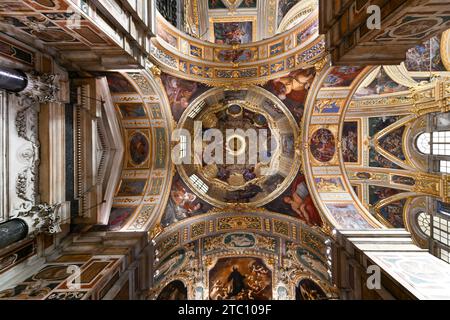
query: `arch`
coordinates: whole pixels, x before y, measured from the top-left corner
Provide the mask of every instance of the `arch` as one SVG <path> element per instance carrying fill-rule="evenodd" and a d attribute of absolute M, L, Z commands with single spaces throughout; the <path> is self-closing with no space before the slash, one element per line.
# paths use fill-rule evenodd
<path fill-rule="evenodd" d="M 164 287 L 158 295 L 156 299 L 157 300 L 187 300 L 188 298 L 188 290 L 186 286 L 183 281 L 179 280 L 173 280 Z"/>
<path fill-rule="evenodd" d="M 336 228 L 345 229 L 362 229 L 383 228 L 385 227 L 370 214 L 353 191 L 345 170 L 340 142 L 342 141 L 343 127 L 346 111 L 354 94 L 366 76 L 373 71 L 373 67 L 360 68 L 352 67 L 331 67 L 330 63 L 326 62 L 323 68 L 315 79 L 306 101 L 303 123 L 302 142 L 302 147 L 303 168 L 309 184 L 315 184 L 315 179 L 324 176 L 332 177 L 342 182 L 343 188 L 337 192 L 330 192 L 326 189 L 312 188 L 313 199 L 327 222 Z M 338 154 L 335 160 L 325 164 L 315 163 L 312 159 L 310 149 L 309 136 L 318 128 L 332 128 L 336 135 L 336 146 Z M 327 106 L 335 105 L 335 107 L 327 110 Z M 324 113 L 323 109 L 329 111 Z"/>
<path fill-rule="evenodd" d="M 295 300 L 328 300 L 326 292 L 317 282 L 309 278 L 301 278 L 297 283 L 295 287 Z"/>
<path fill-rule="evenodd" d="M 172 130 L 172 119 L 169 105 L 160 80 L 146 71 L 124 70 L 119 72 L 107 74 L 112 100 L 115 106 L 117 117 L 122 133 L 126 150 L 122 165 L 121 179 L 118 183 L 113 202 L 113 208 L 107 230 L 124 231 L 146 231 L 152 228 L 158 222 L 167 202 L 171 183 L 173 169 L 170 160 L 170 134 Z"/>
<path fill-rule="evenodd" d="M 422 132 L 424 133 L 419 134 L 416 139 L 416 146 L 419 151 L 423 154 L 431 154 L 431 134 L 427 132 Z"/>
<path fill-rule="evenodd" d="M 151 40 L 149 59 L 157 64 L 165 73 L 185 79 L 199 82 L 213 86 L 239 87 L 243 85 L 238 81 L 244 81 L 246 85 L 265 83 L 270 80 L 278 78 L 302 67 L 312 66 L 325 55 L 325 46 L 324 37 L 315 32 L 309 32 L 318 22 L 318 8 L 316 7 L 298 26 L 268 39 L 243 45 L 225 45 L 215 44 L 188 36 L 171 25 L 162 17 L 158 15 L 158 25 L 157 36 Z M 163 36 L 158 30 L 164 30 Z M 304 34 L 304 39 L 300 38 Z"/>
<path fill-rule="evenodd" d="M 417 224 L 420 230 L 424 235 L 428 237 L 431 235 L 430 226 L 431 220 L 430 215 L 423 211 L 422 211 L 418 213 L 415 218 L 417 222 Z"/>

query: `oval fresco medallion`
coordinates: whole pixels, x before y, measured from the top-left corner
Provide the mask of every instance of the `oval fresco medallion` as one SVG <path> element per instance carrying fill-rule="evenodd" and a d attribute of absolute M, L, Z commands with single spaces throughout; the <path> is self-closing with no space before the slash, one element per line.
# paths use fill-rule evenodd
<path fill-rule="evenodd" d="M 147 137 L 140 133 L 134 133 L 130 140 L 130 156 L 133 164 L 139 165 L 146 161 L 147 160 L 149 155 L 150 145 L 148 140 Z"/>
<path fill-rule="evenodd" d="M 331 131 L 327 129 L 322 128 L 315 131 L 310 140 L 310 150 L 315 159 L 320 162 L 328 162 L 332 160 L 335 154 L 336 150 L 335 139 Z"/>

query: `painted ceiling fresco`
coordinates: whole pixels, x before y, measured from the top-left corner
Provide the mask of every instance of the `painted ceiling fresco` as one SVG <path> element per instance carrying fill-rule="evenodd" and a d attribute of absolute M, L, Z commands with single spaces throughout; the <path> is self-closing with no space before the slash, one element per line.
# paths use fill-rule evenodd
<path fill-rule="evenodd" d="M 215 195 L 214 190 L 209 189 L 208 194 L 215 199 L 222 199 L 226 204 L 239 203 L 245 204 L 260 198 L 259 193 L 267 195 L 271 192 L 278 190 L 278 185 L 284 185 L 284 173 L 274 175 L 257 182 L 263 177 L 259 177 L 257 166 L 223 166 L 215 165 L 218 169 L 214 176 L 208 176 L 207 180 L 213 179 L 225 185 L 220 194 Z M 291 176 L 292 182 L 284 187 L 284 191 L 263 207 L 267 210 L 280 213 L 297 218 L 310 226 L 322 226 L 322 220 L 309 192 L 309 188 L 303 175 L 297 171 L 297 177 Z M 263 87 L 262 92 L 279 100 L 286 108 L 293 118 L 293 123 L 300 123 L 303 115 L 305 101 L 315 75 L 314 69 L 295 71 L 282 78 L 271 81 Z M 168 226 L 185 219 L 209 212 L 215 205 L 211 205 L 209 197 L 205 197 L 177 173 L 173 179 L 171 193 L 168 204 L 161 222 L 163 226 Z M 197 117 L 202 120 L 204 126 L 224 129 L 238 127 L 245 130 L 251 128 L 258 118 L 276 122 L 282 119 L 283 111 L 270 100 L 266 98 L 251 98 L 257 101 L 263 99 L 261 104 L 266 115 L 258 115 L 251 110 L 244 107 L 242 116 L 230 115 L 231 109 L 225 109 L 210 115 L 207 111 L 201 111 Z M 198 83 L 180 79 L 163 73 L 161 77 L 170 105 L 174 121 L 185 121 L 188 107 L 202 95 L 208 95 L 207 87 Z M 254 93 L 250 94 L 246 91 L 227 91 L 223 93 L 215 94 L 206 100 L 206 105 L 217 109 L 217 105 L 227 105 L 228 101 L 236 101 L 238 105 L 233 105 L 228 108 L 241 108 L 238 101 L 244 101 L 249 97 L 253 97 Z M 287 155 L 295 153 L 293 137 L 286 136 L 277 143 Z M 226 183 L 236 185 L 238 176 L 242 176 L 241 180 L 247 187 L 239 191 L 227 191 Z M 266 125 L 256 122 L 258 128 L 270 128 L 265 121 Z M 326 159 L 327 155 L 318 149 L 320 156 Z M 210 125 L 211 119 L 219 119 Z M 207 173 L 196 173 L 201 177 Z M 209 165 L 208 172 L 212 170 Z M 210 189 L 214 187 L 209 183 Z M 329 148 L 333 149 L 333 143 Z M 202 108 L 208 110 L 207 106 Z"/>
<path fill-rule="evenodd" d="M 411 228 L 411 213 L 422 192 L 431 190 L 424 186 L 426 178 L 417 176 L 418 172 L 428 172 L 427 160 L 417 151 L 416 140 L 418 135 L 427 130 L 427 116 L 411 115 L 413 103 L 412 94 L 425 85 L 432 87 L 432 80 L 429 73 L 445 75 L 445 56 L 442 56 L 443 47 L 447 46 L 447 32 L 411 49 L 407 52 L 404 64 L 398 66 L 381 66 L 374 69 L 360 85 L 353 96 L 352 105 L 347 113 L 343 127 L 342 144 L 342 155 L 355 197 L 359 200 L 376 219 L 389 228 Z M 443 114 L 431 122 L 438 123 L 440 118 L 447 119 Z M 447 123 L 437 129 L 448 128 Z M 332 77 L 325 82 L 332 82 Z"/>
<path fill-rule="evenodd" d="M 228 8 L 226 4 L 230 4 L 236 1 L 229 1 L 223 0 L 225 1 L 219 0 L 208 0 L 208 5 L 209 9 L 224 9 Z M 237 8 L 256 8 L 258 0 L 244 0 L 242 1 L 241 1 Z"/>
<path fill-rule="evenodd" d="M 187 218 L 206 213 L 213 208 L 211 205 L 200 198 L 187 186 L 178 174 L 176 174 L 173 179 L 168 203 L 163 217 L 160 224 L 165 227 Z"/>
<path fill-rule="evenodd" d="M 273 80 L 264 86 L 264 88 L 272 93 L 280 99 L 287 107 L 297 121 L 299 123 L 303 115 L 305 101 L 310 88 L 315 76 L 315 68 L 294 71 L 284 77 Z"/>
<path fill-rule="evenodd" d="M 441 49 L 440 45 L 441 41 L 441 36 L 435 36 L 423 44 L 422 45 L 418 45 L 411 49 L 407 52 L 406 57 L 405 65 L 408 71 L 418 71 L 422 72 L 439 71 L 447 71 L 443 63 L 441 55 Z"/>
<path fill-rule="evenodd" d="M 169 185 L 168 171 L 169 172 L 167 147 L 168 135 L 168 120 L 161 106 L 161 99 L 148 79 L 146 75 L 139 72 L 119 73 L 91 73 L 97 77 L 106 77 L 111 94 L 111 98 L 116 110 L 116 114 L 125 140 L 125 156 L 122 164 L 122 175 L 115 192 L 115 196 L 107 226 L 94 226 L 91 230 L 105 231 L 144 230 L 154 223 L 161 206 L 165 207 L 165 200 Z"/>
<path fill-rule="evenodd" d="M 169 300 L 186 297 L 190 299 L 231 300 L 284 300 L 288 299 L 311 300 L 327 300 L 337 295 L 330 285 L 330 271 L 326 263 L 326 247 L 323 234 L 317 229 L 308 227 L 300 222 L 298 232 L 291 233 L 282 228 L 287 222 L 268 212 L 243 216 L 229 215 L 217 217 L 209 216 L 206 220 L 192 219 L 184 225 L 180 224 L 162 236 L 156 238 L 156 248 L 159 253 L 159 260 L 155 265 L 157 272 L 154 289 L 150 292 L 150 298 Z M 202 223 L 210 224 L 217 225 L 217 230 L 208 235 L 208 229 L 197 231 Z M 259 223 L 268 218 L 275 227 L 272 231 L 268 224 Z M 200 263 L 205 267 L 191 269 Z M 180 238 L 180 230 L 187 235 Z"/>
<path fill-rule="evenodd" d="M 213 24 L 214 28 L 214 43 L 219 44 L 233 45 L 250 43 L 253 41 L 253 37 L 254 23 L 251 21 L 242 21 L 240 22 L 218 22 Z"/>
<path fill-rule="evenodd" d="M 178 121 L 183 113 L 192 101 L 197 97 L 204 92 L 208 90 L 208 87 L 200 83 L 182 79 L 166 74 L 162 74 L 161 77 L 169 102 L 174 120 Z"/>
<path fill-rule="evenodd" d="M 382 67 L 376 77 L 371 84 L 366 87 L 359 88 L 354 97 L 361 97 L 373 95 L 379 95 L 393 93 L 408 91 L 410 89 L 403 85 L 399 84 L 390 78 L 389 76 Z"/>
<path fill-rule="evenodd" d="M 404 228 L 405 225 L 403 221 L 405 200 L 396 201 L 382 207 L 377 214 L 379 214 L 390 225 L 395 228 Z M 375 186 L 371 185 L 369 188 L 369 204 L 373 207 L 381 201 L 389 198 L 398 194 L 403 191 L 391 188 Z"/>
<path fill-rule="evenodd" d="M 369 119 L 369 134 L 372 138 L 376 133 L 386 128 L 390 125 L 396 122 L 400 118 L 397 116 L 389 116 L 385 117 L 375 117 Z M 402 143 L 398 144 L 399 139 L 401 143 L 402 131 L 396 131 L 396 133 L 391 135 L 391 138 L 386 137 L 383 141 L 383 149 L 386 149 L 388 152 L 402 156 Z M 370 152 L 369 156 L 370 160 L 370 167 L 379 167 L 386 168 L 399 169 L 400 167 L 394 163 L 390 161 L 380 154 L 372 147 L 370 147 Z"/>
<path fill-rule="evenodd" d="M 282 21 L 283 19 L 286 15 L 295 5 L 301 1 L 302 0 L 279 0 L 278 3 L 278 11 L 277 16 L 278 14 L 277 22 L 278 20 L 278 26 Z"/>

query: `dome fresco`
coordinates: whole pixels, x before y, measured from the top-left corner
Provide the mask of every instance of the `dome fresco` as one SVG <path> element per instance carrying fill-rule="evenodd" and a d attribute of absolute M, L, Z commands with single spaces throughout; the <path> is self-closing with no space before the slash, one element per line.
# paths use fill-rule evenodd
<path fill-rule="evenodd" d="M 0 300 L 146 300 L 145 309 L 156 313 L 160 307 L 169 318 L 216 317 L 218 311 L 208 307 L 211 301 L 243 313 L 262 312 L 274 317 L 294 306 L 298 315 L 311 306 L 306 300 L 426 300 L 450 298 L 450 107 L 450 17 L 446 0 L 403 1 L 399 6 L 378 1 L 258 0 L 139 0 L 133 1 L 5 0 L 0 3 L 0 283 Z M 340 303 L 320 311 L 337 313 Z M 174 307 L 167 300 L 184 301 Z M 280 305 L 274 300 L 291 300 Z"/>

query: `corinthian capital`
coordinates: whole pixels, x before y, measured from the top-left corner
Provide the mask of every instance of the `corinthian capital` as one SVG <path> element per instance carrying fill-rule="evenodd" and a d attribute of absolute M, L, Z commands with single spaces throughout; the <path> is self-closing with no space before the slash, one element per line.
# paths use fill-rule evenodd
<path fill-rule="evenodd" d="M 36 102 L 42 103 L 49 102 L 57 102 L 57 95 L 60 89 L 58 84 L 59 76 L 57 75 L 45 74 L 34 72 L 30 73 L 26 73 L 27 77 L 28 83 L 27 87 L 19 94 L 22 96 L 28 98 Z"/>
<path fill-rule="evenodd" d="M 55 234 L 61 232 L 61 218 L 59 214 L 59 210 L 62 204 L 56 204 L 50 205 L 45 203 L 32 206 L 30 210 L 26 212 L 21 212 L 17 215 L 24 220 L 29 224 L 30 231 L 36 234 L 41 233 L 51 234 Z"/>

